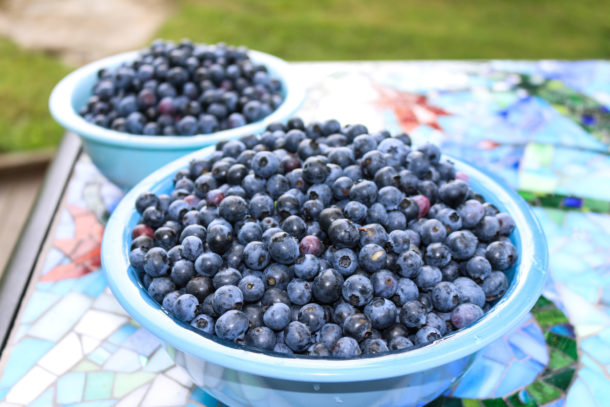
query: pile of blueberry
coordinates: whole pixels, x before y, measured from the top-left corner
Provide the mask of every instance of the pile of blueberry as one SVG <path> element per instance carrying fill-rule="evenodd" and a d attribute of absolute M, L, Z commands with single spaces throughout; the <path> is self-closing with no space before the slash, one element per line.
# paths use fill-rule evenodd
<path fill-rule="evenodd" d="M 251 135 L 218 144 L 212 155 L 190 162 L 190 167 L 175 174 L 172 195 L 141 194 L 135 203 L 142 220 L 132 231 L 130 263 L 139 273 L 147 291 L 168 312 L 201 332 L 252 347 L 276 352 L 345 357 L 381 353 L 426 344 L 478 320 L 506 290 L 508 285 L 505 273 L 519 258 L 516 249 L 507 238 L 515 227 L 513 219 L 490 204 L 469 187 L 466 174 L 456 172 L 451 162 L 441 160 L 439 148 L 430 143 L 413 149 L 408 134 L 391 135 L 385 131 L 370 134 L 363 125 L 342 126 L 335 120 L 305 124 L 295 117 L 284 124 L 271 124 L 262 135 Z"/>
<path fill-rule="evenodd" d="M 206 134 L 237 127 L 259 120 L 270 114 L 283 102 L 281 81 L 270 76 L 266 67 L 251 60 L 245 47 L 232 47 L 221 43 L 214 45 L 193 44 L 190 40 L 183 40 L 178 44 L 157 40 L 132 62 L 124 64 L 113 70 L 103 69 L 98 72 L 98 80 L 94 86 L 92 95 L 79 113 L 89 122 L 118 131 L 141 135 L 184 135 Z"/>

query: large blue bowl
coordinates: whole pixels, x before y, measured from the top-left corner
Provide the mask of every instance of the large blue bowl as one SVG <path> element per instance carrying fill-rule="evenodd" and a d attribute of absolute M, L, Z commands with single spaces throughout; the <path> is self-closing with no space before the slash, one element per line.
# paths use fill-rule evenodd
<path fill-rule="evenodd" d="M 448 388 L 467 370 L 476 354 L 488 344 L 504 335 L 517 326 L 534 304 L 542 290 L 548 261 L 546 241 L 541 227 L 525 202 L 514 192 L 493 177 L 465 163 L 454 159 L 457 170 L 469 174 L 471 187 L 501 210 L 510 213 L 515 220 L 516 228 L 511 237 L 520 255 L 518 263 L 508 272 L 510 284 L 505 296 L 475 324 L 455 332 L 431 344 L 411 350 L 374 357 L 364 357 L 347 360 L 281 356 L 271 353 L 251 351 L 212 337 L 205 337 L 167 314 L 148 294 L 140 282 L 136 271 L 129 266 L 130 231 L 138 222 L 140 216 L 135 209 L 136 198 L 144 191 L 152 191 L 158 194 L 171 192 L 173 173 L 187 166 L 192 157 L 209 155 L 214 149 L 208 148 L 180 159 L 153 173 L 129 192 L 114 211 L 107 225 L 102 244 L 102 263 L 111 289 L 118 301 L 136 321 L 169 345 L 170 355 L 189 372 L 196 384 L 229 406 L 329 406 L 333 405 L 358 406 L 411 406 L 422 405 L 434 399 Z"/>
<path fill-rule="evenodd" d="M 300 81 L 293 75 L 289 65 L 285 61 L 268 54 L 251 50 L 248 54 L 253 61 L 265 65 L 272 76 L 282 81 L 284 101 L 274 112 L 260 121 L 236 128 L 205 135 L 185 136 L 153 136 L 133 135 L 104 128 L 88 122 L 78 114 L 79 109 L 84 106 L 91 95 L 99 70 L 103 68 L 114 68 L 126 62 L 133 61 L 138 55 L 139 51 L 129 52 L 102 59 L 87 65 L 71 73 L 57 84 L 50 96 L 49 105 L 52 116 L 65 128 L 79 135 L 83 141 L 84 147 L 94 163 L 107 178 L 117 185 L 125 189 L 131 187 L 158 168 L 186 154 L 221 141 L 249 134 L 262 132 L 267 125 L 272 122 L 282 121 L 294 115 L 304 100 L 305 91 Z"/>

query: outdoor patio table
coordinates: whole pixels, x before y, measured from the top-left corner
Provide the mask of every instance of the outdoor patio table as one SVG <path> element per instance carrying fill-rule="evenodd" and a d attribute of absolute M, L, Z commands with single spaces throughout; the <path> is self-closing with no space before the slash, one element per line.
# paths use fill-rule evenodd
<path fill-rule="evenodd" d="M 432 405 L 469 406 L 607 406 L 610 399 L 610 144 L 610 62 L 596 61 L 566 62 L 548 61 L 482 61 L 474 62 L 364 62 L 300 63 L 292 64 L 308 87 L 308 95 L 299 115 L 306 120 L 336 118 L 343 123 L 363 123 L 372 131 L 409 132 L 416 145 L 427 139 L 442 146 L 443 150 L 500 176 L 530 202 L 545 231 L 550 249 L 550 276 L 543 295 L 519 328 L 486 348 L 470 370 L 446 395 Z M 44 406 L 67 405 L 92 406 L 215 406 L 220 403 L 193 385 L 189 377 L 172 363 L 160 341 L 129 318 L 110 293 L 100 263 L 100 246 L 105 222 L 123 193 L 103 177 L 89 160 L 75 134 L 66 134 L 0 286 L 0 406 Z"/>

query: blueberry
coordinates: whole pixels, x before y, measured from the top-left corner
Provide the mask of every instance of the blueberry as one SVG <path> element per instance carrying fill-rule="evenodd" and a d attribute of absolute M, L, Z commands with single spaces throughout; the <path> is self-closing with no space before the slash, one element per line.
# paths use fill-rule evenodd
<path fill-rule="evenodd" d="M 262 242 L 258 241 L 254 241 L 249 243 L 245 246 L 243 254 L 244 256 L 243 261 L 246 266 L 251 269 L 258 270 L 262 270 L 269 264 L 270 260 L 270 256 L 265 246 Z"/>
<path fill-rule="evenodd" d="M 434 217 L 439 220 L 444 224 L 447 229 L 448 233 L 458 230 L 462 229 L 462 221 L 460 216 L 457 211 L 450 208 L 446 208 L 440 210 Z"/>
<path fill-rule="evenodd" d="M 211 294 L 214 290 L 211 279 L 207 277 L 198 276 L 191 279 L 186 285 L 186 293 L 193 295 L 200 301 L 198 302 L 203 302 L 207 296 Z"/>
<path fill-rule="evenodd" d="M 314 333 L 320 329 L 326 322 L 325 314 L 324 310 L 322 306 L 316 303 L 310 303 L 302 306 L 299 310 L 297 316 L 298 321 L 304 324 L 308 327 L 310 332 Z"/>
<path fill-rule="evenodd" d="M 252 169 L 256 175 L 262 178 L 268 178 L 277 173 L 279 166 L 280 162 L 278 158 L 272 152 L 263 151 L 256 154 L 253 158 L 251 164 Z"/>
<path fill-rule="evenodd" d="M 174 306 L 177 299 L 182 294 L 180 291 L 176 290 L 177 291 L 172 291 L 166 294 L 163 298 L 162 303 L 162 307 L 166 310 L 171 314 L 175 313 L 174 312 Z M 152 280 L 151 283 L 152 285 Z M 150 289 L 150 284 L 149 287 Z"/>
<path fill-rule="evenodd" d="M 414 344 L 407 338 L 403 336 L 397 336 L 392 339 L 389 344 L 389 349 L 392 350 L 398 350 L 407 349 L 414 346 Z"/>
<path fill-rule="evenodd" d="M 403 230 L 394 230 L 388 234 L 388 240 L 386 246 L 390 248 L 391 251 L 398 255 L 400 255 L 404 252 L 408 251 L 410 247 L 410 234 Z"/>
<path fill-rule="evenodd" d="M 254 302 L 259 300 L 263 297 L 265 288 L 262 280 L 258 277 L 251 275 L 247 275 L 249 276 L 245 276 L 239 281 L 238 286 L 242 293 L 243 297 L 246 302 Z"/>
<path fill-rule="evenodd" d="M 372 330 L 372 325 L 371 321 L 366 318 L 365 314 L 357 313 L 346 318 L 343 324 L 343 332 L 347 335 L 355 339 L 359 342 L 371 336 Z"/>
<path fill-rule="evenodd" d="M 499 234 L 503 236 L 509 236 L 515 228 L 515 223 L 513 219 L 509 214 L 505 213 L 500 213 L 496 215 L 499 226 Z"/>
<path fill-rule="evenodd" d="M 374 298 L 364 309 L 364 314 L 371 322 L 374 329 L 384 329 L 394 325 L 396 321 L 397 311 L 393 302 L 385 298 Z"/>
<path fill-rule="evenodd" d="M 327 269 L 319 272 L 317 276 L 316 276 L 312 285 L 312 291 L 313 297 L 323 304 L 329 304 L 334 302 L 340 298 L 342 288 L 344 281 L 342 276 L 334 269 Z"/>
<path fill-rule="evenodd" d="M 431 243 L 426 247 L 425 256 L 425 261 L 428 265 L 441 268 L 446 266 L 451 260 L 451 250 L 445 245 L 441 243 Z"/>
<path fill-rule="evenodd" d="M 361 355 L 361 350 L 357 341 L 351 337 L 342 337 L 338 339 L 332 349 L 332 354 L 333 356 L 346 358 Z"/>
<path fill-rule="evenodd" d="M 470 189 L 467 183 L 461 180 L 454 180 L 442 185 L 439 189 L 439 196 L 442 201 L 451 207 L 454 208 L 458 207 L 460 204 L 464 203 L 468 196 Z"/>
<path fill-rule="evenodd" d="M 199 303 L 196 297 L 190 294 L 184 294 L 178 297 L 174 305 L 174 315 L 180 320 L 184 322 L 189 322 L 195 318 L 197 310 Z"/>
<path fill-rule="evenodd" d="M 191 261 L 195 261 L 203 252 L 203 244 L 200 238 L 196 236 L 188 236 L 181 242 L 182 250 L 182 256 L 186 259 Z"/>
<path fill-rule="evenodd" d="M 300 217 L 293 215 L 286 218 L 281 224 L 281 228 L 286 232 L 298 239 L 303 238 L 306 232 L 307 226 L 304 220 Z M 307 202 L 312 202 L 311 200 Z"/>
<path fill-rule="evenodd" d="M 366 180 L 360 180 L 355 182 L 350 190 L 349 197 L 350 200 L 360 202 L 370 207 L 377 199 L 378 191 L 377 187 L 374 182 Z"/>
<path fill-rule="evenodd" d="M 310 301 L 312 297 L 311 288 L 311 283 L 307 281 L 299 279 L 293 279 L 287 286 L 287 294 L 290 300 L 293 304 L 302 305 L 306 304 Z"/>
<path fill-rule="evenodd" d="M 400 278 L 398 281 L 396 292 L 392 299 L 396 304 L 402 306 L 408 301 L 417 300 L 419 297 L 419 290 L 416 285 L 411 279 L 407 278 Z"/>
<path fill-rule="evenodd" d="M 421 236 L 422 242 L 427 245 L 431 243 L 439 242 L 443 242 L 447 235 L 446 227 L 439 221 L 435 219 L 431 219 L 425 221 L 422 225 Z"/>
<path fill-rule="evenodd" d="M 297 258 L 293 267 L 295 275 L 300 278 L 306 280 L 311 280 L 318 274 L 319 270 L 319 262 L 317 257 L 311 254 L 306 254 Z"/>
<path fill-rule="evenodd" d="M 242 291 L 237 287 L 233 285 L 225 285 L 220 287 L 215 291 L 212 302 L 214 309 L 218 314 L 222 314 L 229 310 L 234 309 L 241 309 L 244 301 Z"/>
<path fill-rule="evenodd" d="M 236 310 L 229 310 L 217 319 L 215 327 L 215 334 L 221 338 L 231 340 L 235 340 L 244 335 L 248 328 L 249 324 L 249 319 L 243 312 Z"/>
<path fill-rule="evenodd" d="M 356 201 L 349 201 L 346 205 L 344 209 L 345 216 L 353 222 L 356 223 L 360 223 L 364 221 L 366 217 L 367 213 L 367 209 L 366 205 Z"/>
<path fill-rule="evenodd" d="M 386 263 L 387 255 L 384 249 L 380 246 L 376 244 L 367 244 L 362 247 L 359 256 L 359 263 L 362 268 L 370 272 L 374 272 L 379 270 L 383 268 Z"/>
<path fill-rule="evenodd" d="M 304 351 L 308 347 L 311 342 L 311 334 L 307 325 L 297 321 L 290 322 L 285 330 L 285 342 L 288 347 L 292 350 L 296 352 Z"/>
<path fill-rule="evenodd" d="M 419 288 L 423 291 L 427 291 L 432 290 L 434 286 L 442 280 L 442 274 L 440 270 L 436 267 L 425 265 L 421 267 L 421 268 L 415 280 Z"/>
<path fill-rule="evenodd" d="M 263 316 L 263 320 L 266 326 L 272 329 L 277 331 L 282 330 L 287 327 L 291 320 L 291 316 L 290 307 L 283 303 L 279 302 L 273 304 L 265 311 Z"/>
<path fill-rule="evenodd" d="M 446 334 L 447 332 L 447 325 L 445 320 L 436 313 L 434 312 L 430 312 L 427 314 L 427 318 L 426 325 L 432 327 L 436 329 L 440 332 L 441 336 Z M 445 315 L 449 315 L 450 318 L 450 313 L 445 313 Z"/>
<path fill-rule="evenodd" d="M 480 287 L 482 288 L 488 301 L 492 301 L 502 296 L 506 291 L 508 287 L 508 282 L 506 276 L 503 272 L 497 271 L 493 271 L 483 282 Z"/>
<path fill-rule="evenodd" d="M 477 305 L 469 303 L 465 303 L 457 306 L 451 313 L 451 321 L 453 325 L 458 329 L 462 328 L 472 323 L 478 319 L 483 315 L 483 310 Z"/>
<path fill-rule="evenodd" d="M 280 232 L 273 235 L 270 241 L 269 248 L 269 253 L 274 261 L 284 264 L 293 264 L 299 255 L 299 245 L 295 238 L 284 232 Z"/>
<path fill-rule="evenodd" d="M 268 195 L 264 194 L 256 194 L 251 198 L 249 205 L 249 211 L 252 216 L 257 219 L 262 219 L 271 215 L 272 215 L 274 208 L 274 201 Z"/>
<path fill-rule="evenodd" d="M 157 247 L 150 249 L 146 254 L 144 258 L 143 268 L 146 273 L 152 277 L 159 277 L 167 274 L 169 270 L 169 261 L 167 255 L 167 253 L 164 249 Z"/>
<path fill-rule="evenodd" d="M 221 254 L 227 251 L 231 245 L 233 240 L 233 234 L 231 230 L 228 226 L 221 224 L 216 224 L 214 225 L 210 225 L 208 228 L 206 240 L 207 244 L 211 250 L 217 253 Z"/>
<path fill-rule="evenodd" d="M 194 269 L 193 262 L 186 260 L 180 260 L 175 262 L 172 268 L 170 275 L 171 279 L 177 286 L 182 287 L 186 285 L 195 274 Z"/>
<path fill-rule="evenodd" d="M 432 298 L 434 307 L 438 310 L 442 312 L 448 312 L 452 310 L 460 303 L 460 299 L 457 287 L 452 283 L 443 281 L 437 284 L 434 288 L 432 292 Z"/>
<path fill-rule="evenodd" d="M 217 253 L 211 252 L 205 252 L 198 257 L 195 262 L 195 271 L 199 274 L 205 276 L 212 277 L 218 272 L 222 265 L 222 259 Z"/>
<path fill-rule="evenodd" d="M 374 290 L 372 282 L 366 277 L 360 274 L 351 276 L 344 281 L 342 288 L 342 294 L 344 299 L 353 306 L 361 307 L 369 303 L 373 299 Z"/>
<path fill-rule="evenodd" d="M 405 302 L 400 311 L 400 321 L 406 326 L 410 328 L 419 328 L 425 325 L 427 317 L 427 312 L 424 306 L 421 302 L 417 300 Z"/>
<path fill-rule="evenodd" d="M 471 232 L 467 230 L 461 230 L 450 233 L 446 240 L 446 245 L 451 251 L 452 258 L 459 260 L 464 260 L 468 259 L 474 255 L 476 250 L 478 241 L 475 235 Z"/>
<path fill-rule="evenodd" d="M 337 341 L 342 335 L 342 329 L 339 325 L 332 323 L 326 323 L 318 330 L 315 337 L 317 342 L 325 345 L 327 349 L 332 349 Z"/>
<path fill-rule="evenodd" d="M 206 229 L 202 226 L 198 224 L 193 224 L 195 225 L 189 225 L 183 229 L 180 235 L 180 241 L 182 242 L 186 237 L 190 236 L 194 236 L 198 237 L 201 241 L 205 241 L 206 233 Z"/>
<path fill-rule="evenodd" d="M 262 230 L 259 224 L 255 222 L 247 222 L 239 229 L 238 236 L 238 241 L 242 244 L 246 245 L 251 242 L 256 241 L 260 241 L 262 238 Z"/>
<path fill-rule="evenodd" d="M 441 334 L 439 330 L 433 327 L 426 325 L 417 331 L 415 338 L 415 345 L 423 345 L 434 341 L 441 338 Z"/>
<path fill-rule="evenodd" d="M 292 354 L 294 353 L 286 344 L 282 343 L 276 343 L 276 344 L 273 349 L 273 351 L 278 353 L 285 354 Z"/>
<path fill-rule="evenodd" d="M 355 272 L 358 266 L 358 262 L 356 254 L 350 249 L 344 248 L 340 249 L 333 253 L 331 260 L 331 265 L 340 273 L 345 277 L 349 276 Z"/>
<path fill-rule="evenodd" d="M 288 268 L 284 265 L 276 263 L 271 263 L 265 270 L 263 274 L 263 280 L 267 288 L 278 288 L 284 290 L 286 289 L 288 283 L 292 277 L 292 276 Z"/>
<path fill-rule="evenodd" d="M 171 292 L 175 290 L 176 288 L 172 280 L 166 277 L 159 277 L 153 278 L 147 289 L 148 292 L 155 301 L 161 303 L 166 295 Z"/>
<path fill-rule="evenodd" d="M 458 291 L 461 303 L 471 303 L 479 306 L 480 307 L 484 306 L 485 302 L 485 293 L 481 287 L 469 278 L 465 277 L 459 277 L 453 282 Z"/>
<path fill-rule="evenodd" d="M 360 245 L 364 247 L 368 244 L 375 244 L 381 246 L 385 246 L 389 238 L 387 233 L 385 229 L 380 224 L 372 223 L 359 228 L 360 234 Z"/>
<path fill-rule="evenodd" d="M 475 234 L 481 242 L 489 242 L 493 240 L 498 236 L 500 229 L 498 218 L 494 216 L 484 216 L 482 220 L 478 223 L 474 230 Z"/>
<path fill-rule="evenodd" d="M 213 318 L 208 315 L 204 314 L 200 314 L 195 317 L 191 322 L 191 326 L 204 333 L 212 335 L 215 331 L 214 329 L 215 323 Z"/>
<path fill-rule="evenodd" d="M 311 356 L 330 356 L 330 351 L 327 346 L 321 343 L 317 343 L 310 345 L 308 349 L 307 350 L 307 354 Z"/>
<path fill-rule="evenodd" d="M 325 160 L 320 157 L 322 156 L 314 156 L 306 159 L 303 165 L 303 176 L 306 181 L 312 184 L 319 184 L 324 182 L 330 173 L 330 169 Z"/>
<path fill-rule="evenodd" d="M 475 282 L 480 283 L 489 276 L 492 270 L 490 262 L 486 258 L 479 256 L 475 256 L 467 261 L 465 269 L 467 275 L 475 281 Z"/>
<path fill-rule="evenodd" d="M 237 270 L 230 267 L 226 267 L 217 272 L 212 279 L 213 286 L 217 289 L 223 286 L 228 285 L 237 285 L 239 281 L 240 281 L 242 277 L 241 273 Z"/>
<path fill-rule="evenodd" d="M 266 327 L 260 327 L 260 326 L 248 330 L 246 334 L 245 340 L 245 344 L 248 346 L 260 349 L 271 350 L 275 347 L 276 343 L 276 337 L 274 332 L 270 329 Z"/>

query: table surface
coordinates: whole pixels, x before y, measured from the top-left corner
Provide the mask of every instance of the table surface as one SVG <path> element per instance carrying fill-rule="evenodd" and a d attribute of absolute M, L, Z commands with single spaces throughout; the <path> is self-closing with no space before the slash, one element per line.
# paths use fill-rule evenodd
<path fill-rule="evenodd" d="M 518 329 L 487 347 L 468 374 L 435 405 L 603 406 L 610 400 L 610 135 L 610 63 L 602 61 L 563 62 L 551 61 L 511 61 L 449 62 L 419 62 L 293 63 L 308 88 L 308 95 L 299 115 L 306 120 L 336 118 L 343 123 L 363 123 L 371 130 L 408 131 L 416 144 L 428 140 L 441 145 L 442 149 L 497 174 L 530 202 L 547 235 L 550 253 L 550 276 L 541 300 Z M 2 352 L 0 363 L 0 406 L 44 406 L 67 405 L 92 406 L 217 406 L 218 402 L 196 387 L 168 357 L 160 341 L 129 318 L 111 295 L 100 267 L 99 251 L 105 222 L 123 194 L 95 169 L 74 135 L 67 135 L 51 168 L 32 216 L 0 285 L 0 328 Z"/>

